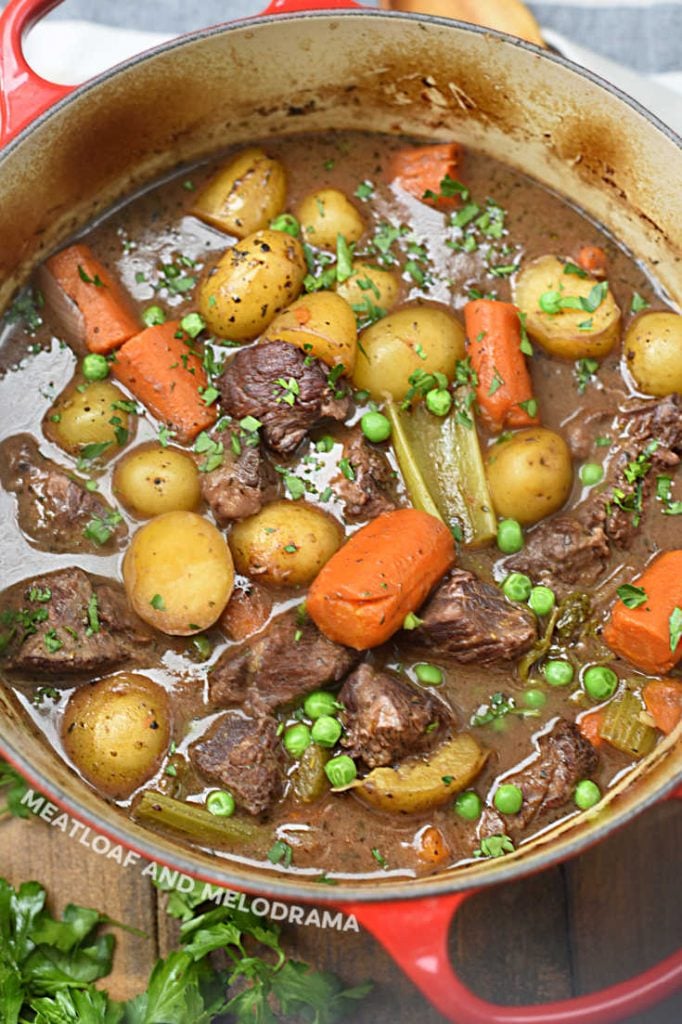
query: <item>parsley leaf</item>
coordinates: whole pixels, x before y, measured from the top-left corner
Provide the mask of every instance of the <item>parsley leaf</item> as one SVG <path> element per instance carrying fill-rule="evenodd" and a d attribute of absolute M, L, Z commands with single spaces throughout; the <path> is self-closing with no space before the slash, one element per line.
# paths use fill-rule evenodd
<path fill-rule="evenodd" d="M 111 510 L 101 517 L 95 516 L 89 521 L 83 531 L 83 536 L 99 546 L 102 546 L 107 543 L 115 532 L 118 526 L 122 522 L 123 516 L 116 510 Z"/>
<path fill-rule="evenodd" d="M 625 584 L 617 588 L 616 594 L 627 608 L 636 608 L 647 602 L 648 598 L 645 589 L 632 584 Z"/>
<path fill-rule="evenodd" d="M 675 652 L 679 643 L 682 638 L 682 608 L 676 606 L 673 610 L 669 618 L 670 651 Z"/>
<path fill-rule="evenodd" d="M 474 857 L 488 857 L 495 858 L 503 856 L 514 851 L 514 845 L 512 840 L 506 835 L 494 835 L 482 839 L 480 843 L 480 847 L 474 851 Z"/>
<path fill-rule="evenodd" d="M 633 292 L 630 308 L 632 313 L 637 313 L 645 309 L 649 308 L 650 304 L 649 302 L 636 292 Z"/>

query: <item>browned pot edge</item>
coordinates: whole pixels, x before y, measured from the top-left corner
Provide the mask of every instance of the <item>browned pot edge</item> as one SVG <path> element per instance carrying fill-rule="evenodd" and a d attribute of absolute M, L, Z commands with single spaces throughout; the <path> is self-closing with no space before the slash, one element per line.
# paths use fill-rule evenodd
<path fill-rule="evenodd" d="M 310 14 L 243 22 L 182 38 L 135 59 L 85 85 L 25 131 L 0 156 L 0 177 L 4 194 L 0 215 L 0 238 L 10 241 L 0 249 L 0 304 L 44 254 L 103 210 L 182 160 L 193 161 L 220 147 L 258 135 L 330 127 L 358 127 L 358 109 L 363 127 L 435 137 L 457 137 L 519 167 L 524 162 L 519 149 L 531 144 L 533 175 L 553 187 L 565 179 L 565 166 L 576 168 L 573 184 L 582 183 L 588 201 L 580 204 L 607 222 L 646 228 L 647 263 L 654 268 L 668 258 L 666 281 L 674 297 L 682 297 L 679 244 L 674 229 L 680 201 L 666 209 L 655 183 L 674 180 L 669 159 L 659 161 L 655 181 L 632 164 L 632 153 L 624 152 L 622 165 L 613 159 L 615 130 L 644 126 L 670 158 L 670 143 L 682 169 L 674 134 L 612 87 L 563 59 L 504 36 L 441 19 L 391 15 L 364 14 Z M 600 811 L 560 825 L 500 862 L 484 862 L 422 880 L 327 887 L 250 867 L 240 868 L 187 849 L 139 828 L 88 790 L 65 765 L 56 763 L 5 696 L 0 694 L 1 749 L 43 791 L 73 814 L 148 858 L 221 885 L 322 902 L 421 897 L 508 881 L 572 856 L 626 822 L 645 805 L 668 792 L 682 775 L 678 730 L 636 769 L 635 775 L 610 792 Z M 581 133 L 580 94 L 549 104 L 536 90 L 551 94 L 551 78 L 558 73 L 585 90 L 626 115 L 626 125 L 614 118 L 610 135 L 592 124 Z M 291 54 L 291 42 L 309 54 L 322 45 L 316 64 L 308 65 L 305 85 L 294 80 L 281 59 L 255 65 L 255 57 Z M 348 21 L 363 17 L 365 55 L 353 37 L 352 56 L 337 53 Z M 197 116 L 201 75 L 191 73 L 197 49 L 202 49 L 213 92 Z M 543 133 L 546 165 L 538 158 L 537 143 L 528 132 L 538 114 Z M 327 78 L 345 62 L 354 73 L 330 86 Z M 510 72 L 518 61 L 522 87 L 514 94 Z M 245 68 L 266 77 L 260 96 Z M 480 66 L 493 57 L 495 77 L 481 75 Z M 608 196 L 596 211 L 594 188 Z M 232 117 L 226 126 L 222 106 L 228 99 Z M 260 132 L 253 133 L 253 109 L 259 117 Z M 141 164 L 131 176 L 130 159 Z M 511 154 L 504 144 L 516 139 Z M 442 83 L 455 85 L 447 95 Z M 84 187 L 84 166 L 90 179 Z"/>

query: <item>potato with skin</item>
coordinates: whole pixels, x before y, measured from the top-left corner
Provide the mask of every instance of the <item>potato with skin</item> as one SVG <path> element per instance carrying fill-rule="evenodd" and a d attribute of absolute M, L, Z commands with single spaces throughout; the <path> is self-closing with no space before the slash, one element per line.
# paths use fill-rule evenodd
<path fill-rule="evenodd" d="M 65 710 L 62 723 L 62 737 L 65 751 L 84 777 L 101 792 L 114 799 L 121 800 L 128 797 L 156 773 L 168 749 L 171 735 L 171 715 L 166 691 L 145 676 L 135 673 L 120 673 L 75 689 Z"/>
<path fill-rule="evenodd" d="M 115 466 L 112 483 L 114 496 L 120 500 L 127 510 L 137 517 L 148 518 L 174 511 L 195 511 L 201 500 L 201 489 L 199 473 L 195 463 L 188 455 L 179 449 L 151 443 L 140 446 L 126 454 Z"/>
<path fill-rule="evenodd" d="M 69 386 L 57 399 L 46 415 L 43 424 L 45 436 L 70 454 L 79 455 L 86 446 L 97 444 L 108 444 L 107 448 L 97 456 L 101 460 L 105 460 L 117 454 L 130 438 L 133 424 L 127 411 L 117 407 L 117 403 L 125 402 L 126 397 L 120 389 L 108 381 L 97 381 L 84 385 L 77 382 Z"/>
<path fill-rule="evenodd" d="M 293 344 L 332 367 L 342 365 L 345 374 L 351 374 L 355 366 L 357 347 L 357 332 L 355 316 L 347 302 L 333 291 L 320 291 L 300 297 L 276 317 L 260 340 L 261 344 L 278 340 Z"/>
<path fill-rule="evenodd" d="M 226 251 L 201 284 L 198 291 L 198 306 L 209 330 L 220 337 L 237 341 L 248 341 L 257 337 L 287 305 L 299 296 L 307 269 L 302 246 L 299 240 L 282 231 L 263 230 L 252 234 Z"/>
<path fill-rule="evenodd" d="M 356 388 L 368 391 L 376 401 L 388 395 L 396 401 L 402 400 L 410 387 L 409 378 L 417 369 L 429 373 L 442 372 L 450 381 L 454 375 L 456 363 L 465 356 L 465 329 L 445 306 L 417 304 L 405 307 L 379 320 L 361 332 L 358 344 L 358 353 L 353 379 Z"/>
<path fill-rule="evenodd" d="M 336 293 L 344 298 L 359 316 L 362 316 L 363 309 L 368 310 L 375 307 L 387 314 L 397 302 L 400 291 L 400 283 L 391 271 L 375 266 L 368 262 L 357 260 L 352 263 L 352 275 L 345 281 L 336 285 Z"/>
<path fill-rule="evenodd" d="M 534 427 L 516 432 L 511 438 L 494 444 L 488 451 L 486 461 L 486 472 L 493 505 L 498 516 L 515 519 L 524 526 L 534 523 L 558 510 L 566 501 L 572 488 L 573 470 L 570 449 L 560 435 L 546 428 Z"/>
<path fill-rule="evenodd" d="M 626 365 L 638 389 L 646 394 L 661 397 L 682 391 L 682 316 L 671 311 L 646 313 L 634 320 L 626 332 L 624 343 L 624 357 Z"/>
<path fill-rule="evenodd" d="M 366 804 L 393 813 L 419 813 L 447 803 L 454 795 L 467 787 L 480 772 L 487 758 L 488 754 L 469 733 L 459 733 L 442 743 L 424 759 L 409 759 L 395 768 L 375 768 L 365 777 L 355 781 L 342 789 L 352 789 Z"/>
<path fill-rule="evenodd" d="M 250 147 L 234 157 L 214 175 L 198 195 L 189 211 L 212 226 L 242 239 L 256 231 L 267 227 L 272 219 L 284 210 L 286 199 L 286 172 L 280 161 L 270 158 L 260 147 Z"/>
<path fill-rule="evenodd" d="M 526 328 L 531 338 L 550 354 L 564 359 L 575 360 L 583 358 L 602 359 L 612 351 L 619 337 L 621 313 L 607 285 L 591 277 L 566 272 L 567 266 L 554 256 L 544 256 L 533 261 L 521 270 L 516 278 L 513 292 L 514 301 L 525 318 Z M 571 308 L 582 300 L 590 306 L 589 298 L 596 294 L 593 289 L 606 288 L 601 300 L 595 309 Z M 563 302 L 568 302 L 571 306 L 563 307 Z"/>
<path fill-rule="evenodd" d="M 360 213 L 343 192 L 332 188 L 325 188 L 312 193 L 305 197 L 299 205 L 296 212 L 299 219 L 304 240 L 315 247 L 335 251 L 337 246 L 337 235 L 342 235 L 349 244 L 358 241 L 365 229 L 365 223 Z"/>
<path fill-rule="evenodd" d="M 303 585 L 310 583 L 340 546 L 344 537 L 343 529 L 336 519 L 317 508 L 300 501 L 281 500 L 268 505 L 258 513 L 236 524 L 230 533 L 229 542 L 237 572 L 274 586 Z"/>
<path fill-rule="evenodd" d="M 234 568 L 229 548 L 221 532 L 206 519 L 190 511 L 175 511 L 158 516 L 143 526 L 134 534 L 123 563 L 123 579 L 129 601 L 140 618 L 162 632 L 172 635 L 185 636 L 200 632 L 212 626 L 220 616 L 232 592 L 234 581 Z"/>

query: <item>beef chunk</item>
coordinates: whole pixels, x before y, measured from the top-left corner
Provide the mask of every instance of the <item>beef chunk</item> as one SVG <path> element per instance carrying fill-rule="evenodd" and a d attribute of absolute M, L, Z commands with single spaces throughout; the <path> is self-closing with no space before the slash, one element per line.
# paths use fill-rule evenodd
<path fill-rule="evenodd" d="M 238 457 L 226 444 L 222 464 L 211 472 L 201 472 L 201 490 L 203 499 L 207 502 L 220 525 L 255 514 L 268 502 L 275 499 L 278 493 L 278 478 L 273 468 L 258 446 L 253 447 L 243 446 Z"/>
<path fill-rule="evenodd" d="M 481 664 L 515 660 L 531 647 L 537 636 L 536 619 L 530 611 L 518 604 L 511 605 L 495 586 L 484 582 L 468 571 L 455 569 L 440 584 L 419 614 L 423 624 L 409 634 L 411 643 L 463 663 L 474 661 Z"/>
<path fill-rule="evenodd" d="M 243 577 L 239 577 L 232 594 L 218 621 L 220 627 L 229 639 L 238 642 L 243 640 L 261 630 L 269 619 L 272 609 L 272 599 L 266 590 Z"/>
<path fill-rule="evenodd" d="M 360 757 L 369 768 L 391 765 L 409 755 L 419 753 L 431 748 L 437 739 L 442 739 L 442 728 L 450 718 L 449 709 L 436 697 L 404 681 L 393 673 L 376 671 L 367 664 L 362 664 L 344 683 L 338 698 L 345 708 L 340 717 L 346 729 L 342 742 L 353 757 Z"/>
<path fill-rule="evenodd" d="M 559 590 L 565 585 L 569 586 L 580 585 L 588 588 L 596 581 L 603 571 L 609 556 L 609 544 L 603 528 L 599 523 L 587 524 L 574 515 L 560 515 L 538 524 L 527 536 L 525 547 L 519 552 L 504 560 L 504 567 L 509 572 L 520 572 L 528 574 L 534 581 L 541 581 Z"/>
<path fill-rule="evenodd" d="M 247 717 L 238 712 L 227 712 L 218 719 L 206 734 L 189 747 L 190 759 L 198 772 L 209 781 L 232 792 L 238 805 L 252 814 L 259 814 L 266 810 L 280 794 L 284 775 L 281 754 L 281 744 L 277 735 L 277 722 L 272 716 L 264 715 L 254 718 Z"/>
<path fill-rule="evenodd" d="M 237 648 L 228 649 L 218 661 L 209 676 L 209 697 L 213 705 L 218 707 L 239 704 L 249 707 L 271 709 L 289 702 L 311 690 L 339 681 L 360 659 L 361 653 L 330 641 L 321 633 L 310 619 L 300 622 L 294 609 L 272 619 L 264 630 Z"/>
<path fill-rule="evenodd" d="M 219 380 L 223 411 L 237 419 L 252 415 L 263 423 L 262 436 L 269 447 L 281 454 L 291 454 L 308 432 L 325 418 L 342 421 L 349 411 L 349 397 L 336 397 L 336 387 L 328 381 L 329 369 L 318 360 L 308 356 L 298 347 L 282 341 L 276 341 L 241 350 L 224 371 Z"/>
<path fill-rule="evenodd" d="M 152 638 L 129 608 L 124 594 L 119 588 L 93 579 L 80 569 L 71 567 L 24 582 L 6 605 L 2 617 L 7 656 L 5 663 L 7 668 L 33 674 L 52 675 L 57 685 L 63 673 L 97 673 L 110 669 L 135 656 L 139 646 L 150 642 Z"/>
<path fill-rule="evenodd" d="M 36 442 L 30 435 L 22 434 L 7 440 L 0 448 L 0 474 L 4 488 L 17 494 L 18 504 L 18 519 L 21 529 L 44 550 L 60 553 L 98 550 L 98 542 L 84 535 L 84 531 L 93 519 L 111 522 L 111 530 L 104 529 L 102 547 L 108 552 L 126 536 L 127 529 L 121 517 L 98 495 L 91 492 L 67 470 L 41 455 Z"/>
<path fill-rule="evenodd" d="M 383 513 L 394 510 L 397 506 L 395 476 L 384 453 L 366 441 L 361 429 L 357 427 L 350 432 L 344 443 L 343 456 L 347 460 L 353 471 L 353 480 L 341 475 L 334 482 L 336 491 L 345 504 L 345 517 L 350 521 L 372 519 Z"/>
<path fill-rule="evenodd" d="M 581 734 L 577 726 L 563 719 L 559 719 L 550 732 L 544 734 L 536 740 L 537 756 L 515 772 L 504 776 L 504 782 L 519 786 L 523 795 L 523 803 L 520 812 L 514 815 L 502 815 L 493 807 L 488 807 L 484 810 L 479 827 L 479 835 L 483 837 L 492 835 L 507 834 L 516 844 L 532 824 L 535 828 L 545 812 L 561 807 L 571 800 L 576 784 L 593 773 L 597 763 L 597 755 L 592 745 Z"/>
<path fill-rule="evenodd" d="M 604 490 L 590 498 L 581 512 L 581 517 L 590 526 L 601 526 L 610 542 L 621 549 L 629 547 L 639 524 L 647 501 L 654 489 L 657 475 L 670 475 L 677 468 L 682 452 L 682 395 L 674 394 L 657 401 L 639 401 L 628 406 L 619 418 L 617 429 L 620 436 L 616 443 L 617 453 L 612 456 Z"/>

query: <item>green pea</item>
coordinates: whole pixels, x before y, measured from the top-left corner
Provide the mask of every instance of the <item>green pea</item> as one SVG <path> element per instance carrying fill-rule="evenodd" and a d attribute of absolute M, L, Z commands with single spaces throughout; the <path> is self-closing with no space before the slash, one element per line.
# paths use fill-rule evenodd
<path fill-rule="evenodd" d="M 533 586 L 528 599 L 528 603 L 532 610 L 539 616 L 544 616 L 550 613 L 554 608 L 556 601 L 554 592 L 549 588 L 543 585 Z"/>
<path fill-rule="evenodd" d="M 587 463 L 580 467 L 579 475 L 581 482 L 586 486 L 593 486 L 601 482 L 604 477 L 604 471 L 602 465 L 595 463 Z"/>
<path fill-rule="evenodd" d="M 586 810 L 598 803 L 601 798 L 601 792 L 596 783 L 588 779 L 584 779 L 579 782 L 576 787 L 574 793 L 574 800 L 577 807 L 581 810 Z"/>
<path fill-rule="evenodd" d="M 362 416 L 360 423 L 362 431 L 365 436 L 369 440 L 376 443 L 385 441 L 391 436 L 391 424 L 387 417 L 380 413 L 376 412 L 368 412 Z"/>
<path fill-rule="evenodd" d="M 433 414 L 439 417 L 443 417 L 447 415 L 452 405 L 452 395 L 447 389 L 436 388 L 429 391 L 426 395 L 425 401 L 428 410 Z"/>
<path fill-rule="evenodd" d="M 83 358 L 82 369 L 83 375 L 87 381 L 97 381 L 104 380 L 109 374 L 109 364 L 107 360 L 103 355 L 92 353 Z"/>
<path fill-rule="evenodd" d="M 288 728 L 285 732 L 283 742 L 286 750 L 294 757 L 299 757 L 307 748 L 311 742 L 311 731 L 307 725 L 300 723 Z"/>
<path fill-rule="evenodd" d="M 595 665 L 587 668 L 583 675 L 583 687 L 588 696 L 598 703 L 612 697 L 618 686 L 618 677 L 614 671 L 606 666 Z"/>
<path fill-rule="evenodd" d="M 427 663 L 421 663 L 414 667 L 415 674 L 418 680 L 424 685 L 435 686 L 441 685 L 443 681 L 443 674 L 441 669 L 434 665 Z"/>
<path fill-rule="evenodd" d="M 501 784 L 496 791 L 493 800 L 494 805 L 500 813 L 507 814 L 515 814 L 520 811 L 523 801 L 523 794 L 518 786 L 511 784 Z"/>
<path fill-rule="evenodd" d="M 206 800 L 206 810 L 213 815 L 221 817 L 229 817 L 234 814 L 236 806 L 234 797 L 229 791 L 217 790 L 210 793 Z"/>
<path fill-rule="evenodd" d="M 512 573 L 505 580 L 502 587 L 503 592 L 508 599 L 517 602 L 527 601 L 530 595 L 532 588 L 532 584 L 530 579 L 527 575 L 519 573 Z"/>
<path fill-rule="evenodd" d="M 473 821 L 479 818 L 482 811 L 482 803 L 481 799 L 475 791 L 466 791 L 458 794 L 454 804 L 455 813 L 462 818 L 466 820 Z"/>
<path fill-rule="evenodd" d="M 332 694 L 327 691 L 314 691 L 306 697 L 303 707 L 306 715 L 313 721 L 323 716 L 334 715 L 341 707 Z"/>
<path fill-rule="evenodd" d="M 506 554 L 512 554 L 521 550 L 524 545 L 523 533 L 521 525 L 515 519 L 504 519 L 499 522 L 497 533 L 497 543 L 499 550 Z"/>
<path fill-rule="evenodd" d="M 142 322 L 148 327 L 164 324 L 166 320 L 166 316 L 164 311 L 159 305 L 153 305 L 146 308 L 142 314 Z"/>
<path fill-rule="evenodd" d="M 347 755 L 339 755 L 326 763 L 324 770 L 333 788 L 338 788 L 348 785 L 357 777 L 357 769 L 354 761 Z"/>
<path fill-rule="evenodd" d="M 342 732 L 342 727 L 339 721 L 335 718 L 328 715 L 323 715 L 316 720 L 312 727 L 311 735 L 313 741 L 321 746 L 331 748 L 336 744 L 340 737 Z"/>
<path fill-rule="evenodd" d="M 541 690 L 532 688 L 525 691 L 522 696 L 523 701 L 526 706 L 532 709 L 541 709 L 546 703 L 547 698 L 545 693 Z"/>
<path fill-rule="evenodd" d="M 574 667 L 569 661 L 563 660 L 551 660 L 546 662 L 543 667 L 543 673 L 547 682 L 553 686 L 565 686 L 571 683 L 574 677 Z"/>

